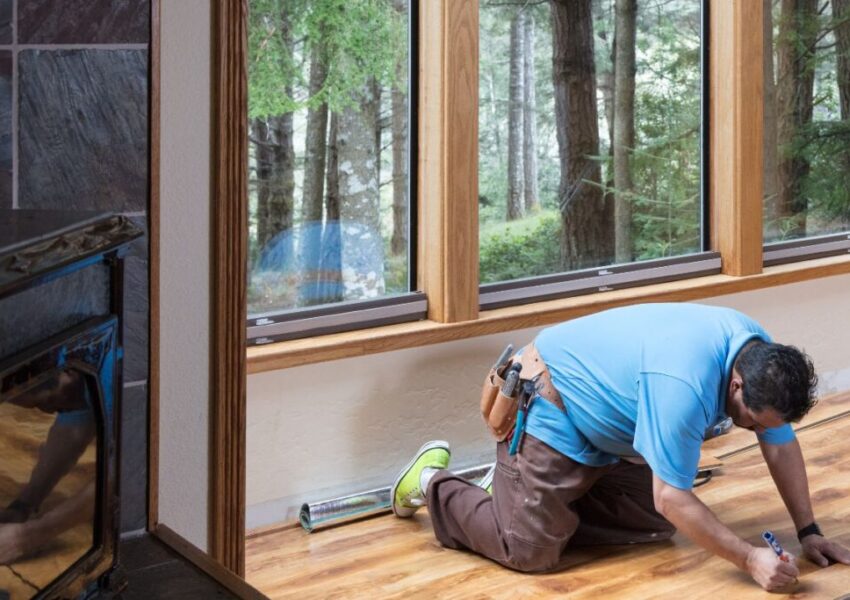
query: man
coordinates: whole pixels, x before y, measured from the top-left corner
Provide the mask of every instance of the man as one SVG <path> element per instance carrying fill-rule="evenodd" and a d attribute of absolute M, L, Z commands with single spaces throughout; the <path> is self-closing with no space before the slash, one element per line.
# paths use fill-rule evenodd
<path fill-rule="evenodd" d="M 508 450 L 512 435 L 498 445 L 492 494 L 445 471 L 449 458 L 448 444 L 440 441 L 427 443 L 398 476 L 392 492 L 394 514 L 405 518 L 427 502 L 436 537 L 446 547 L 469 549 L 513 569 L 528 572 L 555 570 L 563 561 L 568 545 L 636 543 L 669 539 L 677 528 L 695 542 L 745 570 L 765 589 L 776 590 L 793 581 L 799 573 L 794 562 L 781 562 L 771 549 L 747 543 L 722 524 L 692 492 L 703 440 L 720 431 L 728 416 L 738 426 L 754 431 L 773 478 L 798 531 L 806 557 L 824 567 L 830 558 L 850 565 L 850 551 L 822 536 L 814 520 L 802 454 L 790 423 L 799 421 L 813 405 L 816 379 L 810 359 L 796 348 L 775 344 L 756 322 L 735 310 L 691 304 L 647 304 L 610 310 L 544 329 L 523 352 L 522 364 L 539 364 L 536 392 L 527 410 L 526 426 L 513 434 L 520 443 L 513 456 Z"/>

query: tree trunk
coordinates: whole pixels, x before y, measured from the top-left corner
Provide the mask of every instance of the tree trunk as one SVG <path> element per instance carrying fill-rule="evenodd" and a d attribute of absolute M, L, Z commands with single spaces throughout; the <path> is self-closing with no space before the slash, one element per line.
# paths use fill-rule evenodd
<path fill-rule="evenodd" d="M 305 142 L 302 213 L 304 222 L 322 222 L 323 207 L 328 115 L 328 107 L 326 103 L 308 109 Z M 323 44 L 318 44 L 312 50 L 309 86 L 309 97 L 316 97 L 324 84 L 327 73 L 326 54 Z"/>
<path fill-rule="evenodd" d="M 406 91 L 395 86 L 392 91 L 392 155 L 393 207 L 393 231 L 391 241 L 391 253 L 397 256 L 403 254 L 407 251 L 408 237 L 408 198 L 407 175 L 408 166 L 407 133 L 407 96 Z M 397 69 L 401 70 L 405 67 L 401 63 Z"/>
<path fill-rule="evenodd" d="M 338 168 L 339 160 L 338 143 L 339 118 L 337 113 L 331 113 L 330 118 L 330 123 L 327 146 L 327 167 L 326 190 L 325 208 L 327 220 L 339 221 L 340 217 L 340 198 Z"/>
<path fill-rule="evenodd" d="M 616 0 L 615 51 L 614 69 L 615 75 L 615 91 L 614 130 L 613 134 L 616 241 L 615 260 L 619 263 L 627 263 L 633 261 L 633 248 L 631 231 L 632 223 L 632 206 L 633 186 L 631 172 L 631 157 L 635 144 L 635 134 L 634 113 L 636 64 L 635 53 L 637 0 Z"/>
<path fill-rule="evenodd" d="M 559 186 L 559 204 L 562 216 L 561 256 L 562 268 L 569 270 L 595 266 L 609 262 L 613 253 L 613 232 L 610 227 L 600 186 L 600 166 L 590 157 L 599 155 L 599 139 L 596 100 L 596 88 L 591 9 L 591 0 L 550 0 L 553 46 L 553 82 L 561 174 Z"/>
<path fill-rule="evenodd" d="M 832 0 L 833 20 L 838 23 L 835 30 L 836 50 L 836 76 L 839 94 L 840 108 L 840 115 L 845 127 L 850 127 L 850 0 Z M 841 163 L 846 181 L 850 182 L 850 140 L 848 140 L 848 134 L 844 134 L 845 144 Z M 845 193 L 850 195 L 850 189 L 845 189 Z M 850 212 L 850 205 L 845 210 Z"/>
<path fill-rule="evenodd" d="M 327 145 L 327 169 L 325 207 L 325 222 L 322 229 L 320 269 L 317 277 L 320 282 L 318 294 L 314 303 L 331 303 L 343 300 L 342 269 L 340 222 L 340 202 L 338 161 L 338 123 L 339 119 L 337 113 L 331 113 Z"/>
<path fill-rule="evenodd" d="M 269 183 L 269 194 L 267 219 L 268 235 L 270 239 L 282 232 L 291 230 L 293 225 L 294 199 L 295 183 L 294 179 L 295 161 L 293 126 L 293 113 L 286 114 L 269 118 L 268 122 L 272 140 L 272 147 L 273 158 Z"/>
<path fill-rule="evenodd" d="M 345 299 L 363 299 L 381 296 L 385 292 L 383 245 L 380 226 L 379 183 L 377 177 L 377 151 L 375 133 L 378 107 L 371 81 L 360 92 L 357 104 L 360 108 L 348 107 L 339 116 L 339 127 L 337 135 L 339 167 L 340 229 L 342 253 L 342 280 Z"/>
<path fill-rule="evenodd" d="M 803 129 L 812 121 L 813 103 L 814 69 L 813 58 L 818 31 L 817 20 L 817 0 L 781 0 L 781 17 L 777 47 L 778 61 L 777 108 L 779 156 L 778 160 L 777 197 L 778 218 L 784 221 L 782 229 L 786 237 L 801 237 L 806 235 L 806 221 L 807 201 L 802 192 L 802 184 L 810 169 L 809 163 L 801 152 Z"/>
<path fill-rule="evenodd" d="M 850 121 L 850 0 L 832 0 L 833 20 L 839 23 L 835 30 L 837 61 L 837 80 L 839 92 L 841 116 L 842 121 Z"/>
<path fill-rule="evenodd" d="M 267 122 L 262 118 L 257 117 L 251 120 L 251 135 L 255 150 L 254 154 L 256 166 L 256 172 L 255 176 L 257 199 L 256 219 L 257 225 L 257 251 L 262 252 L 269 238 L 268 226 L 269 183 L 271 175 L 272 153 L 270 147 L 269 131 Z"/>
<path fill-rule="evenodd" d="M 610 41 L 605 31 L 600 31 L 599 38 L 604 42 L 605 52 L 609 60 L 605 63 L 605 70 L 600 73 L 598 78 L 603 100 L 603 108 L 606 121 L 608 136 L 607 167 L 601 171 L 605 177 L 603 195 L 605 207 L 605 214 L 610 222 L 604 226 L 611 230 L 615 230 L 615 210 L 614 173 L 613 169 L 614 159 L 614 113 L 615 59 L 616 39 L 614 35 Z M 596 18 L 613 18 L 613 15 L 605 15 L 604 11 L 611 8 L 604 5 L 597 5 L 597 10 L 602 9 L 603 14 L 597 13 Z"/>
<path fill-rule="evenodd" d="M 767 240 L 775 238 L 780 234 L 776 223 L 777 206 L 777 163 L 778 155 L 776 90 L 773 45 L 773 20 L 772 16 L 773 0 L 763 0 L 763 51 L 764 97 L 763 130 L 764 139 L 763 150 L 764 180 L 763 184 L 764 204 L 765 236 Z"/>
<path fill-rule="evenodd" d="M 532 14 L 527 14 L 524 20 L 523 37 L 523 83 L 524 87 L 523 118 L 523 159 L 524 205 L 526 213 L 530 213 L 539 209 L 538 176 L 538 170 L 536 148 L 537 142 L 535 80 L 534 63 L 534 49 L 535 23 Z"/>
<path fill-rule="evenodd" d="M 520 10 L 511 22 L 510 43 L 509 121 L 508 144 L 508 189 L 506 215 L 508 221 L 519 219 L 523 216 L 523 172 L 522 168 L 523 146 L 523 102 L 524 98 L 523 73 L 523 37 L 525 12 Z"/>

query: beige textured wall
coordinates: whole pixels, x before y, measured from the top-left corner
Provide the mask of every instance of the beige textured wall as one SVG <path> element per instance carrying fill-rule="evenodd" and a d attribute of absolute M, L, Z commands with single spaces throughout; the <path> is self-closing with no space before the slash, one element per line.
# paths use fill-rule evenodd
<path fill-rule="evenodd" d="M 533 338 L 536 329 L 516 332 L 253 375 L 248 380 L 247 524 L 248 528 L 295 518 L 300 503 L 390 484 L 396 472 L 425 439 L 444 438 L 452 444 L 455 465 L 479 464 L 491 460 L 492 446 L 477 412 L 479 386 L 486 370 L 508 340 L 520 345 Z M 850 346 L 845 342 L 850 325 L 850 275 L 709 299 L 704 303 L 734 307 L 758 319 L 777 341 L 801 346 L 813 356 L 827 390 L 850 389 Z"/>
<path fill-rule="evenodd" d="M 209 365 L 210 227 L 210 58 L 211 0 L 161 0 L 161 175 L 160 204 L 161 283 L 159 519 L 203 550 L 207 548 L 208 498 Z"/>

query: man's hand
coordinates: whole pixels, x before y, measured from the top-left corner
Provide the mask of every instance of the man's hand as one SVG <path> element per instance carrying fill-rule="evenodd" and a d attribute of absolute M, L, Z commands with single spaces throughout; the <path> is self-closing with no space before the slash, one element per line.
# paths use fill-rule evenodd
<path fill-rule="evenodd" d="M 25 544 L 24 525 L 17 523 L 0 525 L 0 564 L 11 564 L 20 558 L 26 551 Z"/>
<path fill-rule="evenodd" d="M 822 567 L 826 567 L 830 564 L 830 560 L 848 565 L 850 565 L 850 550 L 839 544 L 817 534 L 813 534 L 807 536 L 802 539 L 802 549 L 806 557 L 816 564 Z"/>
<path fill-rule="evenodd" d="M 747 555 L 746 566 L 747 570 L 753 579 L 767 591 L 777 591 L 795 581 L 799 574 L 794 558 L 790 554 L 788 562 L 780 560 L 771 548 L 754 548 Z"/>

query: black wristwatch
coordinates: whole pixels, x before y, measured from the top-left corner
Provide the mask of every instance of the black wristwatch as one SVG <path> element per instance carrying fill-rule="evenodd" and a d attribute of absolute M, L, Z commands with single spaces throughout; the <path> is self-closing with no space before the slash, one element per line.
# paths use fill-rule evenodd
<path fill-rule="evenodd" d="M 812 522 L 812 523 L 798 530 L 797 534 L 798 540 L 802 542 L 803 538 L 815 534 L 821 536 L 823 535 L 819 527 L 816 522 Z"/>

